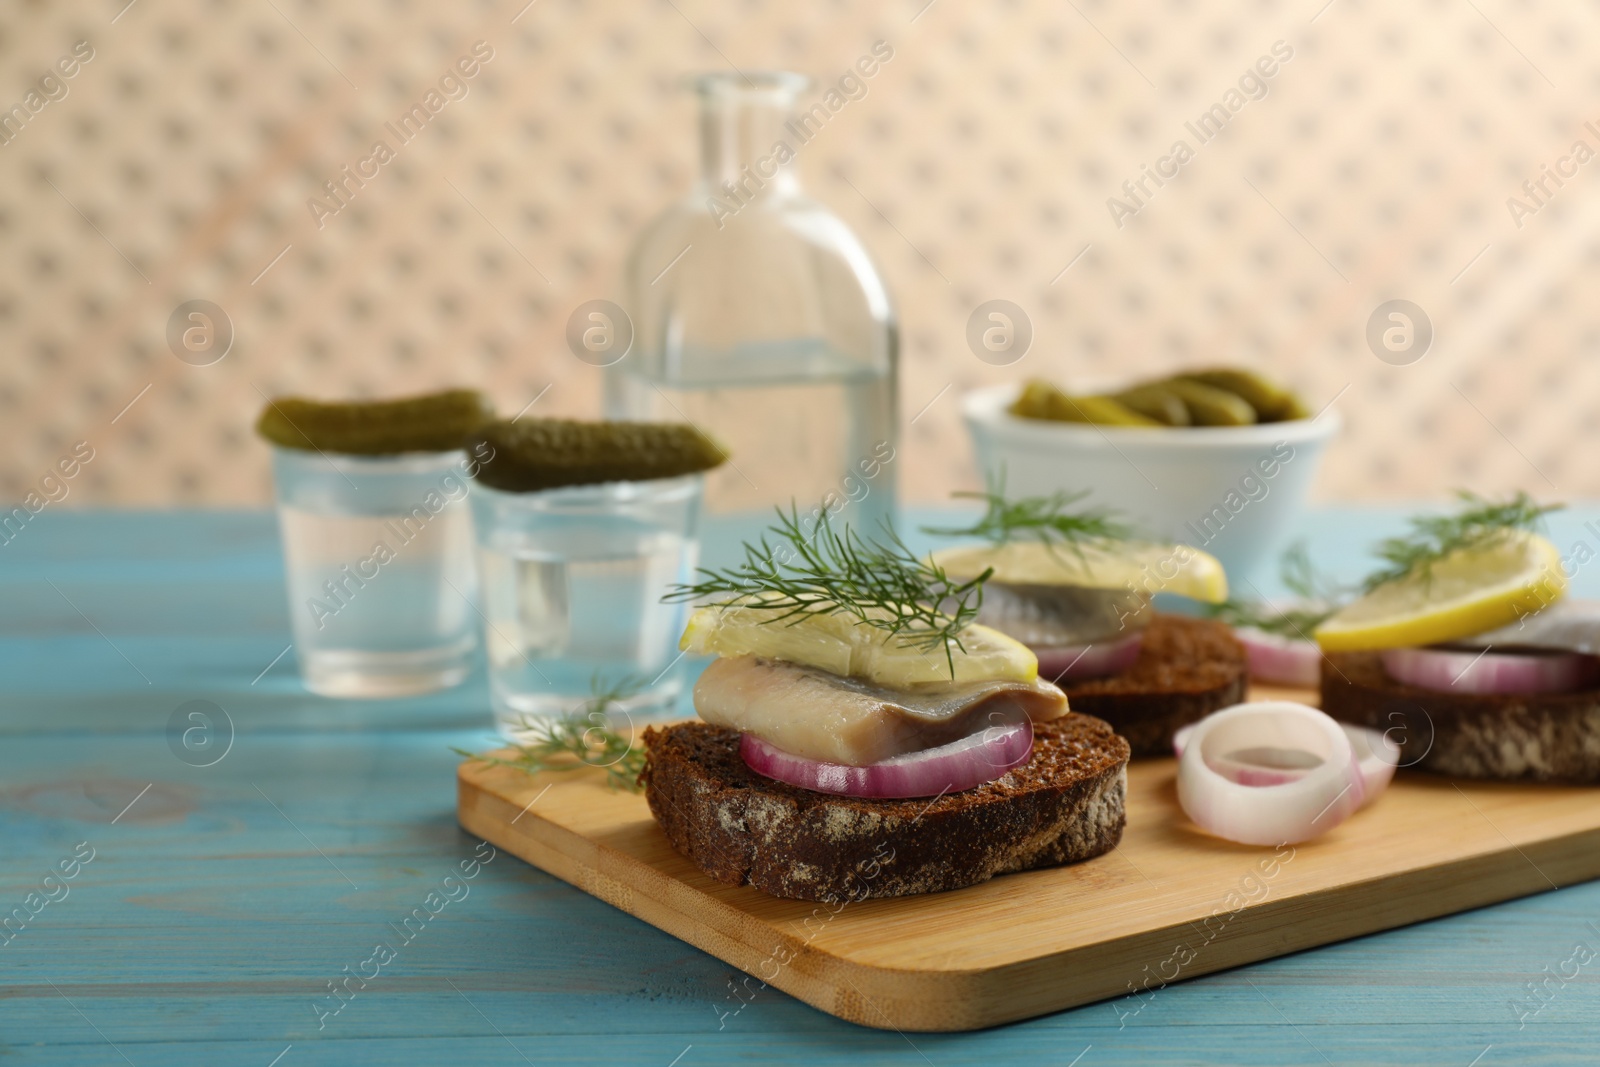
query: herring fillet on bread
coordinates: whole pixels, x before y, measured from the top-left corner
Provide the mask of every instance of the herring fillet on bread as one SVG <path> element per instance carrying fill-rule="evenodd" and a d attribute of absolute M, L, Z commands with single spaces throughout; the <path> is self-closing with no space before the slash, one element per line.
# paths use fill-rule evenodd
<path fill-rule="evenodd" d="M 1129 742 L 1133 758 L 1169 756 L 1175 731 L 1244 698 L 1248 671 L 1243 649 L 1223 624 L 1154 611 L 1152 595 L 1163 592 L 1213 604 L 1227 599 L 1227 579 L 1220 562 L 1195 547 L 1142 540 L 1108 511 L 1073 507 L 1085 493 L 1006 499 L 1002 493 L 986 493 L 987 514 L 967 529 L 937 531 L 982 538 L 988 542 L 941 549 L 932 557 L 958 579 L 989 573 L 977 621 L 1023 642 L 1038 655 L 1042 675 L 1068 693 L 1074 710 L 1103 718 Z M 1108 650 L 1133 651 L 1131 660 Z"/>
<path fill-rule="evenodd" d="M 1389 565 L 1368 577 L 1360 595 L 1335 611 L 1314 632 L 1323 653 L 1321 676 L 1322 709 L 1337 719 L 1383 731 L 1402 744 L 1402 764 L 1460 777 L 1509 781 L 1600 782 L 1600 690 L 1595 684 L 1600 636 L 1600 604 L 1568 600 L 1567 560 L 1542 531 L 1546 515 L 1564 505 L 1539 503 L 1523 491 L 1498 501 L 1460 490 L 1454 513 L 1413 516 L 1408 533 L 1379 542 L 1373 553 Z"/>
<path fill-rule="evenodd" d="M 1321 709 L 1338 720 L 1391 733 L 1404 742 L 1402 764 L 1457 777 L 1509 781 L 1600 783 L 1600 690 L 1591 689 L 1565 693 L 1479 694 L 1440 691 L 1407 685 L 1389 677 L 1377 652 L 1327 652 L 1322 672 Z"/>
<path fill-rule="evenodd" d="M 651 728 L 643 735 L 648 757 L 642 779 L 650 809 L 674 848 L 717 882 L 751 886 L 777 897 L 827 902 L 926 893 L 966 887 L 1002 874 L 1081 861 L 1111 851 L 1119 842 L 1125 823 L 1127 744 L 1099 719 L 1071 713 L 1034 726 L 1034 747 L 1028 762 L 977 788 L 930 798 L 875 799 L 823 794 L 768 779 L 752 771 L 739 755 L 740 732 L 698 721 Z"/>
<path fill-rule="evenodd" d="M 651 811 L 672 846 L 713 879 L 787 898 L 823 901 L 900 896 L 968 887 L 1002 874 L 1087 859 L 1116 847 L 1125 821 L 1127 745 L 1105 722 L 1071 712 L 1063 690 L 1040 677 L 1038 659 L 1027 645 L 975 622 L 986 576 L 955 578 L 886 529 L 884 541 L 833 531 L 825 515 L 809 530 L 794 511 L 783 513 L 737 567 L 700 571 L 701 581 L 676 587 L 671 597 L 699 600 L 679 642 L 683 651 L 718 655 L 695 682 L 694 705 L 701 720 L 646 730 L 644 767 L 639 777 Z"/>

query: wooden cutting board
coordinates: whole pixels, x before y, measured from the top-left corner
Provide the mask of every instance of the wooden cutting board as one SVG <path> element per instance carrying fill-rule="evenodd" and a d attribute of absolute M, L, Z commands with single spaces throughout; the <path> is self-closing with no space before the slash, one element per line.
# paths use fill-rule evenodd
<path fill-rule="evenodd" d="M 713 1009 L 732 1017 L 768 983 L 830 1014 L 870 1027 L 923 1031 L 973 1030 L 1117 996 L 1119 1012 L 1135 1012 L 1162 984 L 1600 876 L 1600 792 L 1584 788 L 1471 783 L 1403 770 L 1380 800 L 1314 842 L 1276 849 L 1239 846 L 1203 835 L 1176 804 L 1174 760 L 1155 760 L 1130 766 L 1125 836 L 1114 852 L 1079 865 L 1004 876 L 965 890 L 914 897 L 826 905 L 784 900 L 712 881 L 670 847 L 640 795 L 608 789 L 600 770 L 539 775 L 467 761 L 459 769 L 458 819 L 466 830 L 747 973 Z"/>

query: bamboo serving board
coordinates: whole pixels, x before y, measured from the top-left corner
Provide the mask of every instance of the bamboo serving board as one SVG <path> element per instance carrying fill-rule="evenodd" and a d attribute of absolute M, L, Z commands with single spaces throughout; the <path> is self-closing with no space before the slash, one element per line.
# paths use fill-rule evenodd
<path fill-rule="evenodd" d="M 840 1018 L 871 1027 L 921 1031 L 973 1030 L 1131 993 L 1143 994 L 1182 979 L 1594 878 L 1600 875 L 1600 793 L 1584 788 L 1471 783 L 1402 770 L 1382 798 L 1315 842 L 1272 849 L 1235 845 L 1202 834 L 1176 804 L 1175 760 L 1138 761 L 1129 768 L 1126 832 L 1117 850 L 1079 865 L 1003 876 L 969 889 L 930 895 L 827 905 L 785 900 L 711 880 L 669 846 L 640 795 L 608 789 L 599 770 L 538 776 L 468 761 L 458 771 L 458 819 L 464 829 L 751 975 L 731 990 L 717 1012 L 733 1015 L 767 983 Z M 1142 1001 L 1132 998 L 1117 1010 L 1135 1012 Z"/>

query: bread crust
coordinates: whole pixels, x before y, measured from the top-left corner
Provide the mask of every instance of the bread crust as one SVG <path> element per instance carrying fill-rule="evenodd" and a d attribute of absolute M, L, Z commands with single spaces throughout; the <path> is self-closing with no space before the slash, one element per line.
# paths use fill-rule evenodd
<path fill-rule="evenodd" d="M 1155 615 L 1148 625 L 1138 659 L 1127 671 L 1107 678 L 1057 682 L 1067 694 L 1073 711 L 1104 719 L 1129 742 L 1133 758 L 1172 756 L 1172 738 L 1178 729 L 1245 699 L 1248 671 L 1244 650 L 1225 623 L 1164 613 Z"/>
<path fill-rule="evenodd" d="M 1510 781 L 1600 782 L 1600 690 L 1524 695 L 1443 692 L 1407 685 L 1389 677 L 1377 652 L 1327 653 L 1322 666 L 1321 704 L 1324 711 L 1335 719 L 1384 731 L 1402 747 L 1402 766 L 1414 766 L 1456 777 Z"/>
<path fill-rule="evenodd" d="M 739 755 L 739 732 L 697 721 L 649 729 L 644 735 L 648 763 L 642 776 L 649 806 L 673 846 L 713 879 L 733 885 L 748 884 L 777 897 L 827 902 L 927 893 L 973 885 L 1000 874 L 1080 861 L 1114 849 L 1125 825 L 1127 744 L 1102 721 L 1080 714 L 1037 725 L 1030 760 L 990 784 L 936 798 L 879 799 L 832 796 L 780 783 L 752 772 Z"/>

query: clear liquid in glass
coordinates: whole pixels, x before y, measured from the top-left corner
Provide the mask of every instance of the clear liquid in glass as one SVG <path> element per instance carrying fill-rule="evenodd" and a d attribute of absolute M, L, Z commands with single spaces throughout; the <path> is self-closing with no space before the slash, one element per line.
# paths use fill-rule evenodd
<path fill-rule="evenodd" d="M 727 445 L 731 459 L 708 477 L 703 560 L 712 569 L 733 565 L 743 556 L 740 540 L 757 538 L 779 508 L 811 516 L 821 507 L 865 537 L 878 537 L 896 507 L 898 327 L 889 293 L 867 250 L 840 218 L 803 191 L 797 159 L 807 151 L 794 118 L 807 110 L 800 94 L 827 91 L 790 72 L 709 73 L 694 82 L 700 99 L 700 174 L 688 191 L 642 229 L 624 267 L 625 303 L 632 327 L 632 346 L 606 368 L 606 413 L 609 418 L 687 421 Z"/>
<path fill-rule="evenodd" d="M 479 501 L 479 567 L 483 588 L 491 698 L 500 731 L 513 739 L 524 739 L 532 722 L 585 709 L 602 693 L 622 693 L 609 710 L 637 720 L 674 713 L 681 691 L 678 642 L 687 613 L 685 605 L 660 602 L 674 584 L 690 580 L 696 561 L 694 513 L 698 506 L 699 477 L 525 494 L 476 491 L 489 499 Z M 628 484 L 669 499 L 609 508 L 599 499 Z"/>
<path fill-rule="evenodd" d="M 459 684 L 469 672 L 477 639 L 472 521 L 459 454 L 378 459 L 331 457 L 278 450 L 275 467 L 291 624 L 300 670 L 307 688 L 325 696 L 371 698 L 417 694 Z"/>
<path fill-rule="evenodd" d="M 894 441 L 892 383 L 886 370 L 839 357 L 820 345 L 790 344 L 764 346 L 755 354 L 746 349 L 720 359 L 708 355 L 689 362 L 699 370 L 694 376 L 662 381 L 623 369 L 608 381 L 608 403 L 612 417 L 690 422 L 716 437 L 730 452 L 730 461 L 708 473 L 702 535 L 710 555 L 720 555 L 774 520 L 774 507 L 796 507 L 804 521 L 825 504 L 839 529 L 848 523 L 863 535 L 878 536 L 893 516 L 898 458 Z"/>

